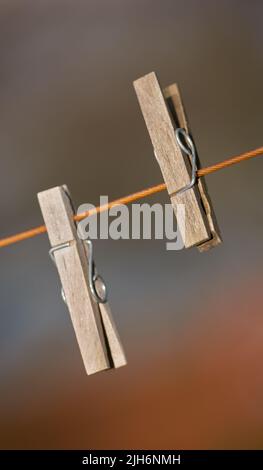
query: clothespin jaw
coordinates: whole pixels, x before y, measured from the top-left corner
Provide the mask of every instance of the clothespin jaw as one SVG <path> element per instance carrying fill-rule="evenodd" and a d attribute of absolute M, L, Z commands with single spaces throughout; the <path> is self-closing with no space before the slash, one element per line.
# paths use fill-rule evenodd
<path fill-rule="evenodd" d="M 200 251 L 205 251 L 221 243 L 221 238 L 216 220 L 203 178 L 198 178 L 197 183 L 191 186 L 192 171 L 191 164 L 188 157 L 182 149 L 176 137 L 176 130 L 183 129 L 188 137 L 189 131 L 186 117 L 178 87 L 174 84 L 162 91 L 154 72 L 140 78 L 133 83 L 141 109 L 151 140 L 156 158 L 158 162 L 176 215 L 178 204 L 183 204 L 185 209 L 185 220 L 178 218 L 178 225 L 184 240 L 186 249 L 196 245 Z"/>
<path fill-rule="evenodd" d="M 84 242 L 78 237 L 76 225 L 73 218 L 74 214 L 73 206 L 66 186 L 60 186 L 38 193 L 38 198 L 50 241 L 54 258 L 60 277 L 63 293 L 63 297 L 68 307 L 75 332 L 87 374 L 92 374 L 107 369 L 119 367 L 126 364 L 126 359 L 111 313 L 108 303 L 99 303 L 91 292 L 89 274 L 89 251 Z"/>

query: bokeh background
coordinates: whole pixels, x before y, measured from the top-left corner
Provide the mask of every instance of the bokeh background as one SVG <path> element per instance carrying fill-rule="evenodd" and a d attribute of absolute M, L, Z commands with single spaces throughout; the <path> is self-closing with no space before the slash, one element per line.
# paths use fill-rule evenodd
<path fill-rule="evenodd" d="M 164 241 L 95 241 L 96 262 L 109 287 L 111 305 L 128 357 L 128 367 L 86 377 L 67 310 L 61 299 L 57 273 L 48 256 L 49 243 L 45 235 L 0 251 L 0 449 L 79 448 L 172 448 L 176 449 L 263 448 L 263 320 L 262 179 L 263 161 L 259 158 L 207 177 L 207 182 L 224 240 L 222 246 L 202 255 L 195 249 L 179 252 L 166 252 Z M 179 83 L 203 167 L 262 144 L 263 3 L 259 1 L 167 0 L 44 0 L 1 0 L 0 5 L 0 221 L 2 237 L 41 224 L 42 220 L 36 197 L 38 191 L 66 182 L 77 205 L 86 202 L 98 204 L 100 195 L 116 198 L 162 181 L 132 85 L 133 80 L 153 70 L 157 72 L 163 87 L 175 81 Z M 165 193 L 152 197 L 151 202 L 169 202 Z"/>

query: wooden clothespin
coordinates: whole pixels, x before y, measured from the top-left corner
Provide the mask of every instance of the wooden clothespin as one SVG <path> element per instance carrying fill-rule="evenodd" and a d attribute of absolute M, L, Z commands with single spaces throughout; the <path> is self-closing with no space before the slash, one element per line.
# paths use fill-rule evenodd
<path fill-rule="evenodd" d="M 38 193 L 38 198 L 52 248 L 50 251 L 58 270 L 62 286 L 63 297 L 68 307 L 79 346 L 87 373 L 91 374 L 111 368 L 116 368 L 126 364 L 126 359 L 106 298 L 106 288 L 102 279 L 95 274 L 92 256 L 92 244 L 90 240 L 87 244 L 78 237 L 76 224 L 73 219 L 74 212 L 70 197 L 66 186 L 60 186 Z"/>
<path fill-rule="evenodd" d="M 178 224 L 182 234 L 185 233 L 184 244 L 186 248 L 197 246 L 200 251 L 205 251 L 221 243 L 221 237 L 206 186 L 203 178 L 199 178 L 194 185 L 196 169 L 194 159 L 198 160 L 193 142 L 190 136 L 187 121 L 178 87 L 174 84 L 168 87 L 162 92 L 155 73 L 151 72 L 133 83 L 152 143 L 155 155 L 163 175 L 175 214 L 177 204 L 184 204 L 185 212 L 185 227 L 180 227 L 180 221 L 178 217 Z M 192 158 L 192 162 L 188 159 L 187 152 Z M 185 138 L 185 144 L 180 138 Z"/>

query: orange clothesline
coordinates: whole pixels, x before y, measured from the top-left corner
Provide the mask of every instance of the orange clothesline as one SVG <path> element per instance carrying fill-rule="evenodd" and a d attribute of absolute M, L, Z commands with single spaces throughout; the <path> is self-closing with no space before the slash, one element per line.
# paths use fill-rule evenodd
<path fill-rule="evenodd" d="M 74 216 L 74 220 L 78 221 L 82 220 L 86 217 L 109 210 L 111 207 L 123 204 L 127 205 L 127 204 L 165 190 L 167 184 L 163 183 L 120 198 L 106 204 L 94 208 L 89 211 Z M 197 176 L 200 177 L 204 176 L 230 166 L 258 156 L 263 155 L 263 146 L 258 148 L 236 156 L 230 158 L 218 163 L 197 171 Z M 36 227 L 14 235 L 1 239 L 0 240 L 0 248 L 31 238 L 46 232 L 47 232 L 45 224 L 40 226 Z"/>

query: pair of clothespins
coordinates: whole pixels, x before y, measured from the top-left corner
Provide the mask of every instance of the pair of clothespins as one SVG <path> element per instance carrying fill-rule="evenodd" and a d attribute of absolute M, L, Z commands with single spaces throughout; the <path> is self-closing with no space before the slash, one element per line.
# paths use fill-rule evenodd
<path fill-rule="evenodd" d="M 66 186 L 60 186 L 39 193 L 38 197 L 51 245 L 51 254 L 57 266 L 62 286 L 63 297 L 68 307 L 86 370 L 90 374 L 106 369 L 119 367 L 126 364 L 126 359 L 106 298 L 106 290 L 103 280 L 96 273 L 94 266 L 91 241 L 83 241 L 79 239 L 75 222 L 73 206 Z M 204 181 L 199 178 L 196 183 L 197 158 L 196 151 L 188 126 L 179 91 L 177 85 L 171 85 L 162 92 L 155 74 L 151 73 L 134 82 L 135 89 L 154 149 L 155 155 L 160 166 L 175 213 L 177 204 L 184 204 L 185 210 L 184 244 L 186 248 L 197 246 L 201 252 L 219 244 L 221 240 L 215 217 Z"/>

